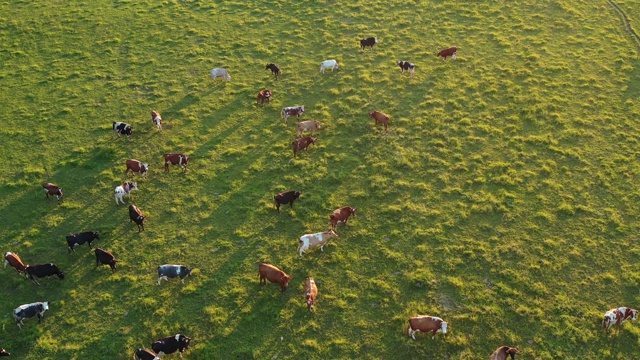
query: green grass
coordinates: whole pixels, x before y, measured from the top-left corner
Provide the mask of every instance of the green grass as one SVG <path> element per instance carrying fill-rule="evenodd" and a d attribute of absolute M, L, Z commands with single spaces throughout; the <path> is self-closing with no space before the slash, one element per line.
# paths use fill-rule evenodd
<path fill-rule="evenodd" d="M 624 28 L 622 18 L 604 1 L 456 2 L 451 0 L 392 3 L 381 1 L 319 2 L 97 1 L 13 1 L 0 4 L 2 122 L 0 136 L 5 161 L 0 166 L 0 242 L 2 251 L 17 252 L 26 263 L 54 262 L 68 274 L 66 280 L 44 279 L 39 287 L 5 268 L 0 283 L 0 345 L 21 359 L 130 359 L 136 347 L 148 347 L 154 339 L 179 332 L 194 337 L 187 359 L 383 359 L 410 358 L 486 359 L 500 345 L 518 346 L 522 359 L 640 359 L 638 323 L 625 323 L 620 334 L 603 334 L 599 327 L 603 312 L 616 306 L 640 307 L 637 234 L 640 230 L 638 176 L 640 49 Z M 149 179 L 141 181 L 132 201 L 148 215 L 146 232 L 138 233 L 128 219 L 126 206 L 114 206 L 113 188 L 123 181 L 128 157 L 151 163 Z M 345 205 L 358 207 L 358 214 L 322 252 L 315 249 L 297 258 L 297 237 L 327 229 L 330 211 Z M 317 143 L 294 160 L 289 143 L 295 138 L 295 119 L 283 124 L 281 107 L 305 104 L 304 120 L 322 120 Z M 86 245 L 67 255 L 65 234 L 99 229 L 102 238 L 93 245 L 111 250 L 120 261 L 118 272 L 97 268 Z M 448 337 L 410 339 L 404 332 L 407 318 L 417 314 L 437 315 L 452 323 Z M 52 301 L 42 325 L 31 319 L 20 332 L 10 314 L 21 303 Z M 259 286 L 256 267 L 266 261 L 283 269 L 294 279 L 283 296 L 276 285 Z M 156 286 L 156 266 L 179 262 L 197 268 L 184 286 L 175 281 Z M 163 172 L 161 156 L 168 151 L 192 155 L 189 173 Z M 307 312 L 302 289 L 306 276 L 314 276 L 320 291 L 315 313 Z M 273 194 L 294 189 L 304 192 L 300 200 L 278 214 L 273 207 Z M 65 203 L 45 199 L 40 183 L 48 180 L 65 188 Z M 124 121 L 134 125 L 133 141 L 111 137 L 111 122 Z M 389 133 L 375 126 L 367 114 L 373 108 L 392 115 Z M 639 1 L 616 1 L 640 31 Z M 229 84 L 208 79 L 208 70 L 225 66 L 233 77 Z M 434 53 L 453 44 L 459 48 L 457 61 L 442 62 Z M 255 107 L 255 94 L 266 87 L 275 94 L 270 105 Z M 401 75 L 395 63 L 401 59 L 416 63 L 416 76 Z M 149 119 L 152 109 L 161 112 L 166 130 L 157 133 Z M 320 75 L 320 61 L 337 58 L 341 69 Z M 375 50 L 360 51 L 359 38 L 379 36 Z M 264 67 L 269 62 L 280 64 L 284 73 L 277 82 Z"/>

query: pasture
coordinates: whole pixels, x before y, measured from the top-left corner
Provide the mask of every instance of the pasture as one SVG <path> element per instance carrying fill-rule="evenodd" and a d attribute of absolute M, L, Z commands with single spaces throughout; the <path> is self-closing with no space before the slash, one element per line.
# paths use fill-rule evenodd
<path fill-rule="evenodd" d="M 18 359 L 131 359 L 134 351 L 161 337 L 181 333 L 194 338 L 185 359 L 486 359 L 500 345 L 519 348 L 517 359 L 640 359 L 640 323 L 628 321 L 619 333 L 603 333 L 599 327 L 605 310 L 619 306 L 640 307 L 639 245 L 640 46 L 625 29 L 622 17 L 606 1 L 552 0 L 508 2 L 435 0 L 410 2 L 368 1 L 107 1 L 12 1 L 0 3 L 0 103 L 3 107 L 0 136 L 4 156 L 0 168 L 0 250 L 15 252 L 28 264 L 54 262 L 66 275 L 65 279 L 45 278 L 38 287 L 8 268 L 0 272 L 0 345 Z M 345 205 L 359 208 L 356 217 L 337 227 L 338 238 L 299 257 L 296 251 L 300 235 L 328 230 L 330 212 Z M 322 121 L 317 144 L 293 157 L 297 118 L 282 122 L 281 108 L 304 104 L 303 120 Z M 99 266 L 86 244 L 69 255 L 64 236 L 92 229 L 101 233 L 92 246 L 110 250 L 119 261 L 117 272 Z M 113 189 L 125 180 L 125 161 L 131 157 L 150 164 L 149 177 L 129 176 L 140 188 L 125 205 L 115 206 Z M 447 335 L 407 337 L 407 318 L 419 314 L 436 315 L 451 323 Z M 30 318 L 19 331 L 11 314 L 15 307 L 37 301 L 51 302 L 42 324 Z M 257 270 L 261 262 L 273 263 L 293 278 L 283 295 L 276 284 L 259 285 Z M 169 262 L 195 268 L 183 285 L 176 279 L 157 285 L 156 266 Z M 165 173 L 161 155 L 174 151 L 192 156 L 187 174 L 175 166 Z M 636 31 L 640 30 L 640 0 L 616 1 Z M 320 291 L 313 314 L 304 303 L 304 280 L 312 275 Z M 273 195 L 290 189 L 303 192 L 294 205 L 275 210 Z M 41 184 L 47 180 L 64 188 L 65 201 L 46 200 Z M 144 233 L 129 221 L 127 207 L 132 202 L 147 216 Z M 111 122 L 122 121 L 134 126 L 132 140 L 112 136 Z M 374 109 L 391 115 L 388 133 L 367 115 Z M 226 67 L 232 81 L 210 80 L 209 69 Z M 453 45 L 459 48 L 456 60 L 436 58 L 436 52 Z M 273 91 L 271 102 L 256 107 L 256 94 L 264 88 Z M 397 60 L 416 64 L 415 76 L 401 75 Z M 320 74 L 320 62 L 336 58 L 340 68 Z M 164 122 L 161 132 L 150 121 L 151 110 L 159 110 Z M 380 42 L 362 52 L 359 40 L 373 35 Z M 265 64 L 277 63 L 283 71 L 277 82 Z"/>

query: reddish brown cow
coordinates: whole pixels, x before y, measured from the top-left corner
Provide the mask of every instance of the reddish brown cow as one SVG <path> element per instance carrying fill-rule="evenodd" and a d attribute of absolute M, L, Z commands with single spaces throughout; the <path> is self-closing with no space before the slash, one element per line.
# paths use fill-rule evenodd
<path fill-rule="evenodd" d="M 318 121 L 311 120 L 307 121 L 303 121 L 298 123 L 297 126 L 297 137 L 301 137 L 303 132 L 306 131 L 311 131 L 311 135 L 313 136 L 316 130 L 317 130 L 321 128 L 321 123 Z"/>
<path fill-rule="evenodd" d="M 309 310 L 310 310 L 314 307 L 318 291 L 316 284 L 313 278 L 312 277 L 308 277 L 305 282 L 305 300 L 307 304 Z"/>
<path fill-rule="evenodd" d="M 436 332 L 440 332 L 446 335 L 449 323 L 445 322 L 439 317 L 423 315 L 418 315 L 420 316 L 412 317 L 408 320 L 409 326 L 407 330 L 408 335 L 412 337 L 415 341 L 415 333 L 419 331 L 429 333 L 427 332 L 432 332 L 432 339 L 435 339 Z"/>
<path fill-rule="evenodd" d="M 388 115 L 378 111 L 374 111 L 369 112 L 369 116 L 374 119 L 374 123 L 377 124 L 382 124 L 384 127 L 385 131 L 388 131 L 388 125 L 390 117 Z"/>
<path fill-rule="evenodd" d="M 63 189 L 58 186 L 52 183 L 46 182 L 42 185 L 47 198 L 51 195 L 52 196 L 56 196 L 57 200 L 61 202 L 62 200 L 63 202 Z"/>
<path fill-rule="evenodd" d="M 178 165 L 182 168 L 183 172 L 186 172 L 190 157 L 182 154 L 177 153 L 173 153 L 171 154 L 164 154 L 164 163 L 165 171 L 169 172 L 169 165 Z"/>
<path fill-rule="evenodd" d="M 520 353 L 518 349 L 516 348 L 512 348 L 508 346 L 501 346 L 491 355 L 490 360 L 507 360 L 507 356 L 511 356 L 511 360 L 515 360 L 515 354 L 516 354 Z"/>
<path fill-rule="evenodd" d="M 144 220 L 147 218 L 142 213 L 139 208 L 132 204 L 129 207 L 129 211 L 130 221 L 135 222 L 139 228 L 139 232 L 144 231 Z"/>
<path fill-rule="evenodd" d="M 259 276 L 261 285 L 266 285 L 268 279 L 271 283 L 279 283 L 281 288 L 282 292 L 286 291 L 291 277 L 284 272 L 278 268 L 270 264 L 262 263 L 259 267 Z"/>
<path fill-rule="evenodd" d="M 437 56 L 439 56 L 443 58 L 443 61 L 446 61 L 447 56 L 451 56 L 455 61 L 456 57 L 457 47 L 451 47 L 450 48 L 444 49 L 437 53 Z"/>
<path fill-rule="evenodd" d="M 261 104 L 259 105 L 263 105 L 264 101 L 270 102 L 270 99 L 272 95 L 271 91 L 267 89 L 263 90 L 262 90 L 258 93 L 257 98 L 256 105 Z"/>
<path fill-rule="evenodd" d="M 604 330 L 609 330 L 612 325 L 617 325 L 619 331 L 622 323 L 628 319 L 635 321 L 637 317 L 639 311 L 628 307 L 621 307 L 610 310 L 605 313 L 603 320 L 602 326 Z"/>
<path fill-rule="evenodd" d="M 130 170 L 132 173 L 136 173 L 136 172 L 140 173 L 143 178 L 146 178 L 148 170 L 149 165 L 138 160 L 134 159 L 130 159 L 126 161 L 126 169 L 125 173 L 127 176 Z"/>
<path fill-rule="evenodd" d="M 294 155 L 295 158 L 298 152 L 302 150 L 306 150 L 308 146 L 312 144 L 316 144 L 317 139 L 309 136 L 305 136 L 300 138 L 293 141 L 292 144 Z"/>
<path fill-rule="evenodd" d="M 355 218 L 357 208 L 346 206 L 348 207 L 344 207 L 334 210 L 330 216 L 331 228 L 335 230 L 338 223 L 343 221 L 346 225 L 349 218 L 352 214 Z"/>
<path fill-rule="evenodd" d="M 117 261 L 112 253 L 104 249 L 98 248 L 97 247 L 94 251 L 96 258 L 96 267 L 97 267 L 102 264 L 103 265 L 109 265 L 113 273 L 117 270 Z"/>
<path fill-rule="evenodd" d="M 8 251 L 5 255 L 5 261 L 4 265 L 5 269 L 8 264 L 15 268 L 18 273 L 25 273 L 26 276 L 26 269 L 28 265 L 25 265 L 17 254 L 9 252 Z"/>

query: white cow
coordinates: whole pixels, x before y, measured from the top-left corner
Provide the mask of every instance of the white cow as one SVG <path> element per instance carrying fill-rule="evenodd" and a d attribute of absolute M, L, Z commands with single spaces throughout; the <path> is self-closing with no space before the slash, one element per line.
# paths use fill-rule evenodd
<path fill-rule="evenodd" d="M 300 237 L 299 243 L 298 250 L 300 257 L 302 257 L 302 253 L 311 248 L 311 247 L 315 247 L 320 246 L 322 252 L 323 250 L 323 246 L 326 245 L 330 238 L 338 237 L 334 230 L 330 230 L 330 231 L 312 234 L 306 234 Z"/>
<path fill-rule="evenodd" d="M 227 82 L 231 80 L 231 77 L 226 69 L 222 68 L 215 68 L 210 71 L 210 74 L 213 81 L 217 78 L 222 78 L 226 80 Z"/>
<path fill-rule="evenodd" d="M 115 197 L 116 205 L 119 205 L 119 201 L 121 201 L 123 205 L 125 203 L 123 199 L 123 198 L 126 194 L 130 199 L 131 197 L 131 191 L 135 190 L 138 191 L 137 182 L 125 182 L 115 188 L 114 193 L 115 193 Z"/>
<path fill-rule="evenodd" d="M 334 69 L 338 69 L 339 67 L 337 61 L 333 59 L 329 60 L 326 60 L 322 62 L 320 68 L 320 72 L 324 74 L 325 70 L 326 69 L 331 67 L 332 73 Z"/>

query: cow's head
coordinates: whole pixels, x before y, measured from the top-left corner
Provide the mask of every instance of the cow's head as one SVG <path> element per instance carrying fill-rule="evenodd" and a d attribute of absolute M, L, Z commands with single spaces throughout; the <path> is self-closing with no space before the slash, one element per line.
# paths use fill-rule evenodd
<path fill-rule="evenodd" d="M 188 348 L 189 344 L 192 339 L 186 336 L 181 334 L 178 334 L 175 336 L 176 342 L 177 340 L 180 345 L 180 346 L 184 348 Z"/>
<path fill-rule="evenodd" d="M 184 165 L 187 165 L 189 163 L 190 157 L 188 156 L 184 156 Z"/>
<path fill-rule="evenodd" d="M 515 358 L 515 354 L 516 354 L 520 353 L 518 349 L 516 348 L 509 348 L 506 352 L 506 354 L 510 355 L 511 359 L 514 360 Z"/>
<path fill-rule="evenodd" d="M 99 232 L 95 231 L 94 230 L 93 235 L 95 239 L 99 239 Z"/>
<path fill-rule="evenodd" d="M 186 270 L 186 275 L 184 276 L 191 276 L 192 270 L 194 269 L 187 267 Z"/>
<path fill-rule="evenodd" d="M 312 138 L 314 137 L 310 138 L 311 144 L 314 144 L 315 146 L 317 139 L 318 138 Z"/>
<path fill-rule="evenodd" d="M 141 167 L 142 172 L 147 172 L 149 168 L 149 164 L 147 163 L 143 163 L 142 162 Z"/>
<path fill-rule="evenodd" d="M 636 317 L 638 313 L 638 310 L 631 309 L 631 320 L 634 321 L 636 320 Z"/>
<path fill-rule="evenodd" d="M 294 200 L 295 199 L 298 199 L 301 194 L 301 192 L 297 191 L 295 191 L 293 195 Z"/>
<path fill-rule="evenodd" d="M 329 236 L 331 238 L 335 238 L 333 237 L 337 238 L 338 236 L 339 235 L 335 232 L 336 231 L 332 229 L 327 232 L 326 232 Z"/>
<path fill-rule="evenodd" d="M 442 322 L 441 326 L 441 330 L 443 334 L 446 334 L 447 333 L 447 329 L 449 325 L 450 324 L 446 322 Z"/>
<path fill-rule="evenodd" d="M 287 275 L 284 275 L 280 280 L 281 288 L 282 286 L 282 291 L 285 291 L 287 288 L 291 279 L 291 277 Z"/>
<path fill-rule="evenodd" d="M 49 308 L 49 302 L 43 302 L 42 304 L 43 310 L 42 310 L 43 312 L 48 310 Z"/>
<path fill-rule="evenodd" d="M 357 208 L 353 207 L 351 207 L 350 210 L 350 214 L 354 216 L 355 218 L 356 214 Z"/>

